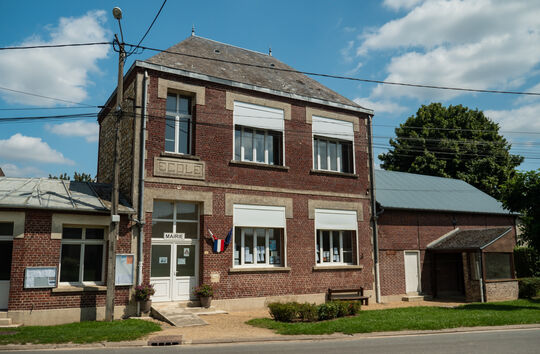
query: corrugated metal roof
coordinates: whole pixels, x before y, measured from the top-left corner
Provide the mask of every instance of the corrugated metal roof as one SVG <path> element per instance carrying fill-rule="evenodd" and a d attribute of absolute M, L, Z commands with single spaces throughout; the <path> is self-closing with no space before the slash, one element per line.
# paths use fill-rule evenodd
<path fill-rule="evenodd" d="M 146 62 L 214 77 L 266 88 L 278 91 L 335 102 L 354 107 L 362 107 L 307 76 L 299 73 L 274 70 L 274 68 L 280 68 L 290 70 L 294 69 L 273 57 L 269 55 L 237 47 L 197 36 L 191 36 L 183 41 L 169 48 L 168 51 L 193 55 L 198 57 L 180 56 L 175 54 L 163 52 L 149 58 Z M 255 66 L 238 65 L 230 62 L 238 62 L 251 64 Z M 199 57 L 217 59 L 213 60 L 204 59 Z"/>
<path fill-rule="evenodd" d="M 466 182 L 456 179 L 438 177 L 383 170 L 375 170 L 376 196 L 377 202 L 386 208 L 465 212 L 499 214 L 511 214 L 508 210 L 504 209 L 500 202 Z"/>
<path fill-rule="evenodd" d="M 93 212 L 105 212 L 110 211 L 111 190 L 111 186 L 106 184 L 70 181 L 44 178 L 22 178 L 0 177 L 0 207 L 44 209 Z M 120 195 L 119 206 L 119 213 L 133 213 L 134 211 L 126 200 Z"/>
<path fill-rule="evenodd" d="M 491 244 L 495 241 L 508 233 L 512 228 L 507 227 L 503 228 L 480 229 L 464 230 L 460 230 L 458 229 L 454 232 L 440 239 L 435 241 L 427 246 L 428 249 L 437 250 L 451 250 L 474 249 L 482 249 Z"/>

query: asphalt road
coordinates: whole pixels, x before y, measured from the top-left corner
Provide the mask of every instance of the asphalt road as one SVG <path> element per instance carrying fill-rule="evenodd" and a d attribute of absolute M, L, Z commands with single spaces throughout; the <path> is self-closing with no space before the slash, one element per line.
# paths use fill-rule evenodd
<path fill-rule="evenodd" d="M 487 353 L 491 354 L 526 353 L 540 353 L 540 329 L 503 330 L 480 332 L 402 336 L 338 340 L 274 342 L 212 345 L 191 345 L 163 347 L 113 348 L 105 348 L 91 349 L 85 348 L 64 350 L 56 349 L 53 353 L 93 353 L 122 354 L 157 353 L 161 354 L 176 353 L 218 353 L 222 354 L 235 353 L 278 353 L 282 354 L 291 353 L 297 354 L 308 353 L 398 353 L 402 354 L 437 353 Z M 42 353 L 45 351 L 18 351 L 2 353 Z"/>

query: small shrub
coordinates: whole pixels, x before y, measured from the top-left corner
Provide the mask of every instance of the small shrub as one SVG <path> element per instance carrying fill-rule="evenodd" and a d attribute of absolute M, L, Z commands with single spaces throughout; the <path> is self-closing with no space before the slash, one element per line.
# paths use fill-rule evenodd
<path fill-rule="evenodd" d="M 347 306 L 347 310 L 348 314 L 349 315 L 353 316 L 358 314 L 360 312 L 361 308 L 361 303 L 358 301 L 349 301 L 345 302 Z"/>
<path fill-rule="evenodd" d="M 339 312 L 339 303 L 338 305 L 336 301 L 332 301 L 319 305 L 318 310 L 318 319 L 320 320 L 324 320 L 333 319 L 337 317 Z"/>
<path fill-rule="evenodd" d="M 540 278 L 523 278 L 519 279 L 519 297 L 522 298 L 530 298 L 538 296 L 540 292 Z"/>
<path fill-rule="evenodd" d="M 298 309 L 298 318 L 302 321 L 312 322 L 317 321 L 318 317 L 318 309 L 317 305 L 308 303 L 303 303 L 305 304 L 299 304 Z"/>
<path fill-rule="evenodd" d="M 539 277 L 540 275 L 540 257 L 538 253 L 535 249 L 528 247 L 516 247 L 514 250 L 514 262 L 517 275 L 518 278 Z"/>
<path fill-rule="evenodd" d="M 148 283 L 144 284 L 142 284 L 135 287 L 135 291 L 134 296 L 136 301 L 146 301 L 150 300 L 150 297 L 155 294 L 155 290 L 152 284 Z"/>
<path fill-rule="evenodd" d="M 337 312 L 337 317 L 344 317 L 349 315 L 348 305 L 347 301 L 338 301 L 336 302 Z"/>
<path fill-rule="evenodd" d="M 300 304 L 295 302 L 283 303 L 275 302 L 277 303 L 271 303 L 268 305 L 269 311 L 273 319 L 277 321 L 284 322 L 291 322 L 298 317 L 298 312 Z"/>
<path fill-rule="evenodd" d="M 213 296 L 213 289 L 212 285 L 206 284 L 201 284 L 201 285 L 195 288 L 194 291 L 194 295 L 200 297 L 209 297 Z"/>

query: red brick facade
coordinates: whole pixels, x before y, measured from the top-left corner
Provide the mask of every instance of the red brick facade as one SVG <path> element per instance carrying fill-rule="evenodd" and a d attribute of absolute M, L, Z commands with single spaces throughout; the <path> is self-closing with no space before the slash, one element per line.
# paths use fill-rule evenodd
<path fill-rule="evenodd" d="M 62 287 L 54 289 L 24 289 L 24 274 L 27 267 L 45 266 L 50 267 L 59 267 L 61 247 L 61 239 L 51 239 L 53 211 L 32 210 L 28 209 L 25 213 L 24 238 L 14 238 L 13 245 L 11 274 L 8 311 L 31 310 L 29 311 L 55 309 L 96 307 L 105 306 L 105 291 L 83 291 L 73 292 L 73 289 L 69 289 L 65 292 L 58 292 Z M 117 248 L 118 253 L 131 253 L 131 230 L 126 218 L 122 217 Z M 129 287 L 117 287 L 115 298 L 116 305 L 127 305 L 129 301 Z"/>
<path fill-rule="evenodd" d="M 147 70 L 149 74 L 145 171 L 145 189 L 212 193 L 212 215 L 201 215 L 199 241 L 199 283 L 210 283 L 210 273 L 219 273 L 220 282 L 216 283 L 214 298 L 219 299 L 281 295 L 323 293 L 330 287 L 351 287 L 361 286 L 368 290 L 373 290 L 373 256 L 371 239 L 368 170 L 366 116 L 361 113 L 250 91 L 198 80 L 180 77 L 157 71 Z M 286 220 L 286 260 L 288 269 L 271 271 L 230 272 L 233 265 L 233 247 L 232 243 L 223 253 L 212 253 L 212 243 L 206 230 L 210 228 L 216 235 L 225 236 L 233 225 L 233 217 L 225 214 L 225 194 L 251 195 L 261 197 L 291 198 L 293 217 Z M 291 104 L 291 120 L 284 120 L 285 168 L 268 165 L 244 165 L 232 163 L 233 155 L 233 110 L 225 108 L 227 92 Z M 205 164 L 205 180 L 195 182 L 171 178 L 158 178 L 154 174 L 154 159 L 164 155 L 166 122 L 165 115 L 166 99 L 158 97 L 159 78 L 205 87 L 205 104 L 196 104 L 193 109 L 194 131 L 192 138 L 192 154 Z M 308 200 L 355 203 L 359 204 L 362 211 L 358 223 L 357 248 L 359 263 L 363 268 L 315 270 L 315 232 L 314 219 L 308 216 Z M 354 137 L 355 175 L 313 172 L 312 125 L 306 121 L 306 110 L 307 106 L 317 109 L 357 117 L 360 126 Z M 150 281 L 152 213 L 145 210 L 143 262 L 144 281 Z M 100 159 L 100 170 L 105 177 L 107 168 Z M 152 201 L 145 194 L 145 204 L 151 205 Z M 105 111 L 99 120 L 104 120 L 109 111 Z M 105 152 L 100 143 L 100 154 Z M 121 156 L 130 159 L 134 156 Z"/>
<path fill-rule="evenodd" d="M 432 294 L 432 284 L 431 261 L 430 257 L 426 257 L 426 248 L 428 244 L 456 228 L 465 229 L 478 229 L 508 226 L 513 228 L 509 237 L 515 239 L 515 225 L 513 216 L 486 214 L 460 213 L 450 213 L 430 211 L 409 211 L 388 209 L 378 218 L 381 288 L 382 296 L 406 294 L 404 260 L 404 250 L 420 250 L 421 289 L 424 294 Z"/>

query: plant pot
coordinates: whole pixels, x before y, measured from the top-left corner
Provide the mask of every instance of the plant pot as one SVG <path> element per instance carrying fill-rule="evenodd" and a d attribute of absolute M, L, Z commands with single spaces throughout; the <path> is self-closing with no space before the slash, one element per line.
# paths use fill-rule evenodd
<path fill-rule="evenodd" d="M 140 312 L 146 314 L 147 314 L 150 312 L 152 303 L 152 300 L 148 299 L 150 300 L 147 300 L 139 301 L 140 307 Z"/>
<path fill-rule="evenodd" d="M 212 298 L 211 296 L 207 297 L 200 296 L 200 301 L 201 307 L 208 308 L 210 307 L 211 302 Z"/>

